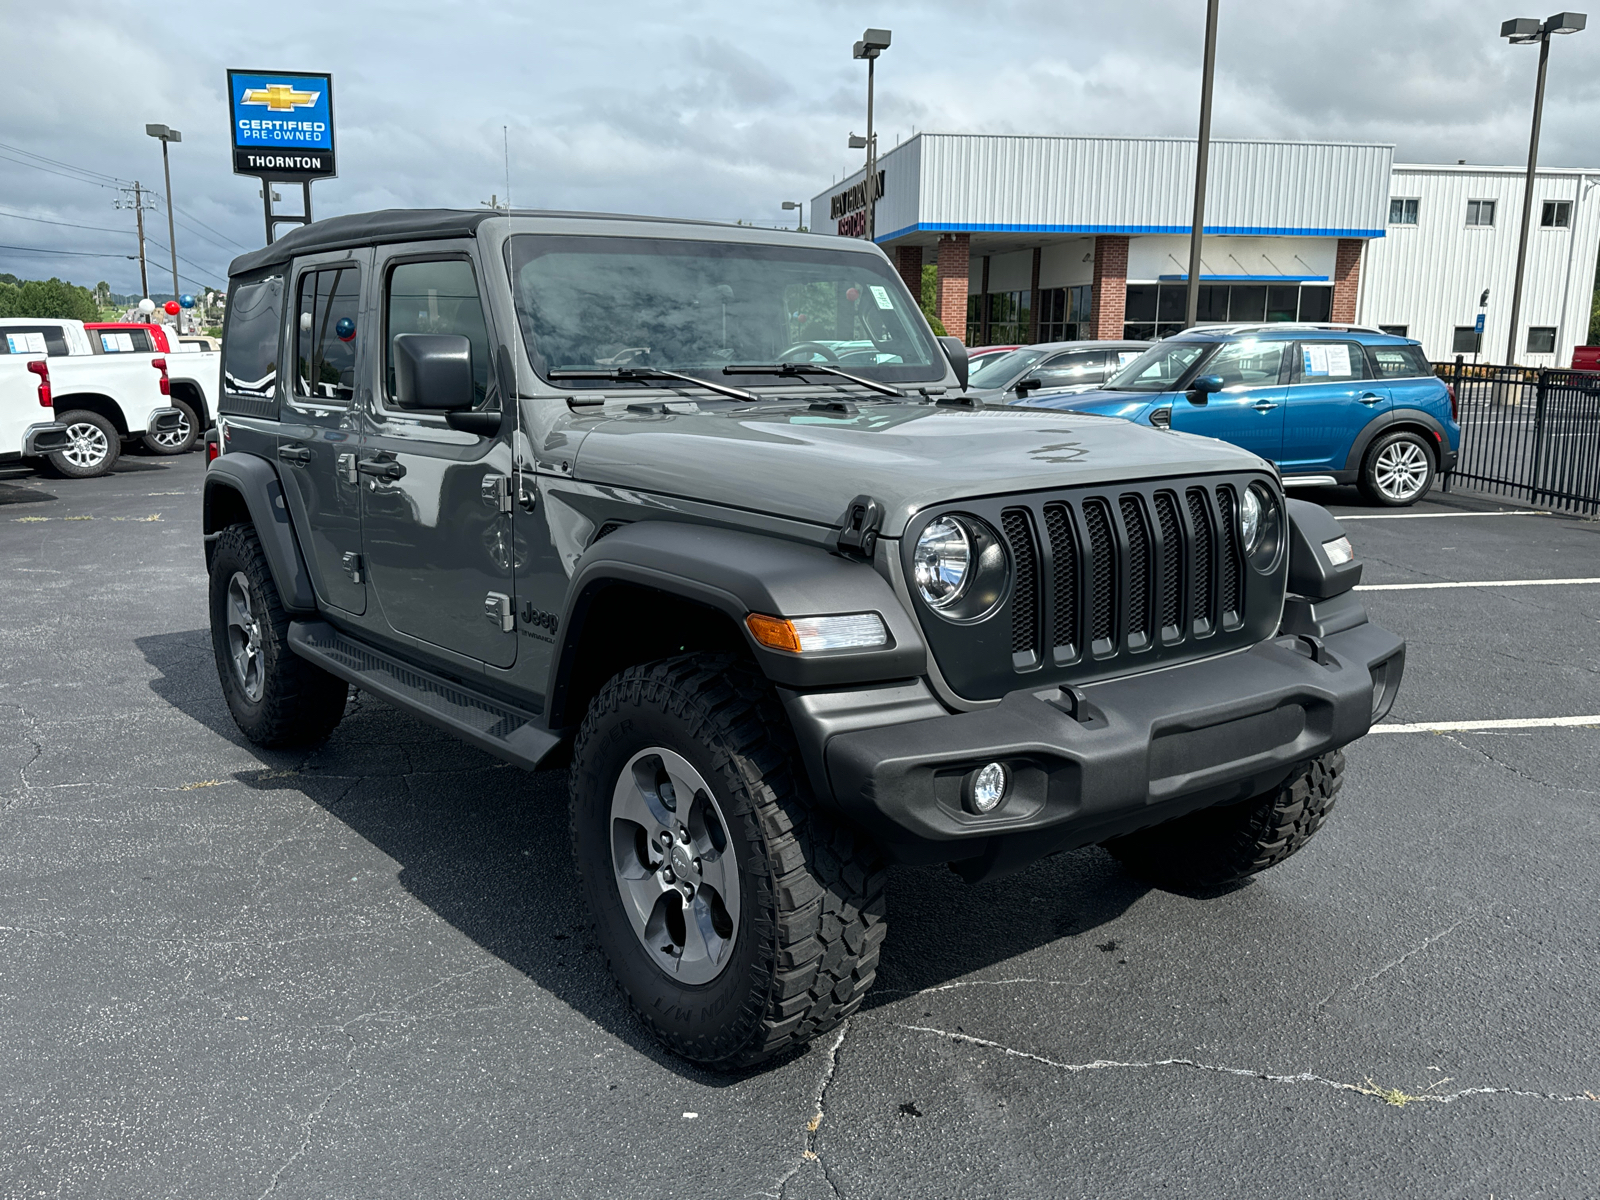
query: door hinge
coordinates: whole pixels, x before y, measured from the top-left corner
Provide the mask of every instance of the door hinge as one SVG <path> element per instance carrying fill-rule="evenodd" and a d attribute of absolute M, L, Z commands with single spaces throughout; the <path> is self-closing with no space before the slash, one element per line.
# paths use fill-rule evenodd
<path fill-rule="evenodd" d="M 336 471 L 340 478 L 348 484 L 355 485 L 359 483 L 356 455 L 352 452 L 344 452 L 336 455 Z"/>
<path fill-rule="evenodd" d="M 483 475 L 481 482 L 481 496 L 484 502 L 500 512 L 509 514 L 512 510 L 513 497 L 512 480 L 509 476 L 493 473 Z"/>
<path fill-rule="evenodd" d="M 510 596 L 504 594 L 492 592 L 486 595 L 484 603 L 484 616 L 488 619 L 497 622 L 502 632 L 512 632 L 515 627 L 515 620 Z"/>
<path fill-rule="evenodd" d="M 343 568 L 349 576 L 352 583 L 360 585 L 363 581 L 363 569 L 362 556 L 358 553 L 351 551 L 343 552 L 342 559 Z"/>
<path fill-rule="evenodd" d="M 870 561 L 874 556 L 876 540 L 881 529 L 884 513 L 882 504 L 870 496 L 859 495 L 850 502 L 837 538 L 837 550 L 842 554 Z"/>

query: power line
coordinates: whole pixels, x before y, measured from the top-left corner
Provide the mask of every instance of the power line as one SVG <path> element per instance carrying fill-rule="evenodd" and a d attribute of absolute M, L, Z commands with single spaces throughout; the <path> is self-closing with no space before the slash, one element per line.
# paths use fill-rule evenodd
<path fill-rule="evenodd" d="M 99 178 L 120 185 L 125 185 L 130 182 L 108 174 L 50 158 L 22 148 L 0 143 L 0 148 L 24 155 L 52 165 Z"/>
<path fill-rule="evenodd" d="M 181 255 L 177 256 L 179 261 L 198 271 L 215 279 L 223 279 L 227 277 L 225 272 L 220 272 L 193 262 Z M 170 248 L 155 239 L 147 233 L 146 241 L 160 250 L 170 253 Z M 200 284 L 204 287 L 215 286 L 212 284 Z M 200 282 L 191 278 L 189 282 L 196 283 Z M 189 278 L 184 276 L 180 273 L 180 278 Z"/>
<path fill-rule="evenodd" d="M 95 231 L 110 232 L 127 236 L 135 236 L 134 231 L 130 230 L 91 226 L 75 223 L 63 222 L 35 217 L 0 209 L 0 217 L 6 218 L 27 220 L 36 222 Z"/>
<path fill-rule="evenodd" d="M 215 234 L 233 246 L 243 251 L 248 251 L 252 249 L 240 243 L 218 230 L 204 223 L 181 207 L 174 204 L 174 212 L 180 217 L 184 217 L 208 231 Z"/>
<path fill-rule="evenodd" d="M 133 260 L 137 260 L 137 255 L 72 251 L 56 249 L 7 245 L 0 245 L 0 250 L 38 253 L 68 256 L 97 257 L 106 257 Z"/>
<path fill-rule="evenodd" d="M 110 184 L 72 174 L 33 162 L 0 153 L 0 158 L 52 174 L 63 177 L 75 182 L 85 183 L 110 190 L 119 190 L 119 185 Z"/>

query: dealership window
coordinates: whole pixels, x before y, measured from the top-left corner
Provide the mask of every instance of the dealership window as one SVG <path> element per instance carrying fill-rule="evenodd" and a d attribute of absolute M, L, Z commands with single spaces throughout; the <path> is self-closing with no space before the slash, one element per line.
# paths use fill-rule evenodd
<path fill-rule="evenodd" d="M 1306 284 L 1251 284 L 1201 284 L 1197 300 L 1197 323 L 1219 323 L 1322 322 L 1331 319 L 1331 286 Z M 1186 305 L 1186 283 L 1128 284 L 1123 337 L 1130 340 L 1152 340 L 1169 336 L 1181 331 Z"/>
<path fill-rule="evenodd" d="M 1404 338 L 1408 336 L 1408 326 L 1404 325 L 1379 325 L 1380 332 L 1390 335 Z"/>
<path fill-rule="evenodd" d="M 1495 222 L 1495 212 L 1496 202 L 1492 200 L 1468 200 L 1467 205 L 1466 225 L 1471 226 L 1493 226 Z"/>
<path fill-rule="evenodd" d="M 1556 327 L 1530 327 L 1528 331 L 1527 354 L 1555 354 L 1556 332 Z"/>
<path fill-rule="evenodd" d="M 1391 198 L 1389 221 L 1390 225 L 1418 225 L 1419 198 Z"/>
<path fill-rule="evenodd" d="M 1543 227 L 1550 228 L 1566 228 L 1570 226 L 1572 202 L 1564 200 L 1560 201 L 1543 201 L 1540 225 Z"/>
<path fill-rule="evenodd" d="M 1479 353 L 1480 336 L 1474 326 L 1456 326 L 1453 333 L 1452 348 L 1452 354 L 1475 354 Z"/>
<path fill-rule="evenodd" d="M 1090 317 L 1091 287 L 1087 285 L 1072 287 L 1045 289 L 1040 292 L 1038 339 L 1041 343 L 1057 341 L 1088 340 L 1090 334 Z"/>

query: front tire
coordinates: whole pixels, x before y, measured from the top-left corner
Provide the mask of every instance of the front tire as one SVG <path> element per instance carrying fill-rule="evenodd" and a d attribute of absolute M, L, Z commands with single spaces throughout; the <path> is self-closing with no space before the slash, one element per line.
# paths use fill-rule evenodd
<path fill-rule="evenodd" d="M 254 528 L 238 523 L 224 530 L 215 545 L 210 572 L 210 614 L 215 660 L 224 696 L 235 722 L 252 743 L 271 749 L 318 744 L 326 738 L 342 719 L 348 693 L 347 683 L 294 654 L 288 646 L 288 619 Z"/>
<path fill-rule="evenodd" d="M 186 401 L 173 399 L 170 406 L 179 410 L 180 416 L 179 426 L 176 430 L 164 433 L 147 432 L 142 438 L 145 448 L 154 454 L 165 456 L 178 455 L 188 452 L 194 445 L 199 433 L 199 422 L 194 410 Z"/>
<path fill-rule="evenodd" d="M 47 457 L 52 469 L 66 478 L 81 479 L 97 477 L 108 472 L 118 459 L 121 447 L 120 435 L 111 421 L 97 413 L 87 410 L 72 410 L 57 418 L 65 426 L 71 443 L 67 449 L 51 453 Z"/>
<path fill-rule="evenodd" d="M 1364 498 L 1374 505 L 1389 507 L 1409 506 L 1424 498 L 1431 489 L 1435 474 L 1433 453 L 1421 436 L 1407 430 L 1379 437 L 1368 451 L 1362 468 L 1359 485 Z"/>
<path fill-rule="evenodd" d="M 792 733 L 765 679 L 731 658 L 688 655 L 628 669 L 608 682 L 592 702 L 575 742 L 570 780 L 572 838 L 581 885 L 614 977 L 642 1022 L 668 1049 L 692 1061 L 725 1071 L 755 1065 L 828 1031 L 856 1010 L 875 977 L 884 925 L 884 865 L 874 845 L 815 812 L 800 772 Z"/>
<path fill-rule="evenodd" d="M 1324 823 L 1343 781 L 1346 760 L 1342 751 L 1334 751 L 1299 764 L 1282 784 L 1270 792 L 1243 802 L 1205 809 L 1105 843 L 1105 848 L 1132 873 L 1160 887 L 1181 891 L 1228 886 L 1275 865 L 1299 851 Z"/>

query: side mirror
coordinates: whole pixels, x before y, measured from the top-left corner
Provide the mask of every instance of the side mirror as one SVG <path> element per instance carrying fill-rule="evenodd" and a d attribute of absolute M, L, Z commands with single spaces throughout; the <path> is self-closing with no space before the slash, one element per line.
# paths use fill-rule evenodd
<path fill-rule="evenodd" d="M 1015 389 L 1018 399 L 1025 399 L 1030 391 L 1038 390 L 1044 386 L 1044 380 L 1037 376 L 1031 376 L 1018 381 L 1015 385 Z"/>
<path fill-rule="evenodd" d="M 1190 403 L 1199 406 L 1204 406 L 1208 401 L 1210 395 L 1224 389 L 1224 381 L 1220 376 L 1212 375 L 1198 377 L 1192 381 L 1186 394 Z"/>
<path fill-rule="evenodd" d="M 463 335 L 406 333 L 397 335 L 392 340 L 395 365 L 395 402 L 401 409 L 453 412 L 470 410 L 474 403 L 474 395 L 470 340 Z"/>
<path fill-rule="evenodd" d="M 960 339 L 952 336 L 939 336 L 938 340 L 955 372 L 959 386 L 963 391 L 967 390 L 969 375 L 969 363 L 966 346 Z"/>

